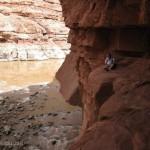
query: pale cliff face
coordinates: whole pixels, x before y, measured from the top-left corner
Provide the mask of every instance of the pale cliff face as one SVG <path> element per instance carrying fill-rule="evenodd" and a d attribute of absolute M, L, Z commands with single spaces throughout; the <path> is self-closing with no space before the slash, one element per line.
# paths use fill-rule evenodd
<path fill-rule="evenodd" d="M 50 58 L 64 58 L 69 49 L 69 45 L 66 40 L 69 29 L 65 27 L 62 16 L 62 12 L 61 6 L 58 0 L 45 0 L 47 1 L 41 0 L 0 0 L 0 60 L 19 60 L 17 59 L 26 60 L 39 60 Z"/>

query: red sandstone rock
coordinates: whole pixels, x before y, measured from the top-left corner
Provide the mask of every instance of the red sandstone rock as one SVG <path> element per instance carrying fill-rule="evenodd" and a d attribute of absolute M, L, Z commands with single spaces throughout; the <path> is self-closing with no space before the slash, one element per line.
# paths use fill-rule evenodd
<path fill-rule="evenodd" d="M 83 122 L 80 137 L 70 148 L 70 150 L 150 150 L 150 120 L 149 116 L 150 110 L 149 96 L 150 86 L 150 69 L 149 50 L 150 28 L 150 2 L 147 0 L 124 0 L 120 1 L 114 0 L 96 0 L 92 1 L 78 0 L 61 0 L 62 7 L 66 25 L 71 28 L 68 41 L 71 43 L 71 53 L 68 57 L 57 75 L 62 87 L 61 92 L 71 104 L 71 97 L 73 96 L 77 88 L 71 81 L 78 78 L 79 87 L 81 95 L 81 100 L 83 111 Z M 103 69 L 105 56 L 108 52 L 112 52 L 112 53 L 116 59 L 117 65 L 116 69 L 108 72 Z"/>
<path fill-rule="evenodd" d="M 73 2 L 70 0 L 61 0 L 61 3 L 63 7 L 64 17 L 65 15 L 65 21 L 68 27 L 75 28 L 81 27 L 79 28 L 96 27 L 108 27 L 108 28 L 116 26 L 139 25 L 149 25 L 150 23 L 150 2 L 147 0 L 124 0 L 120 1 L 114 0 L 97 0 L 93 1 L 89 0 L 90 1 L 84 0 L 74 0 Z"/>
<path fill-rule="evenodd" d="M 66 59 L 61 69 L 57 72 L 56 77 L 60 82 L 62 86 L 61 88 L 61 92 L 67 102 L 71 103 L 73 105 L 81 105 L 81 99 L 80 95 L 79 90 L 78 78 L 76 70 L 76 65 L 77 57 L 75 53 L 70 53 L 70 54 L 66 56 Z"/>
<path fill-rule="evenodd" d="M 150 118 L 150 114 L 149 116 L 150 111 L 149 109 L 141 110 L 129 110 L 127 109 L 122 112 L 118 112 L 114 118 L 107 120 L 101 121 L 96 123 L 90 128 L 89 128 L 81 138 L 81 139 L 77 141 L 74 145 L 69 148 L 72 150 L 81 150 L 79 149 L 86 150 L 136 150 L 146 150 L 150 149 L 149 141 L 149 137 L 150 127 L 149 129 L 150 124 L 149 120 Z"/>

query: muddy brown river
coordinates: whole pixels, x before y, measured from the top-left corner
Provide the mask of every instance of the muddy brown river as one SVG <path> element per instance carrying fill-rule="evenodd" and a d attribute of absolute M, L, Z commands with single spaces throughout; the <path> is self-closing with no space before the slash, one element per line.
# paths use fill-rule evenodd
<path fill-rule="evenodd" d="M 38 92 L 38 98 L 35 94 L 36 99 L 37 99 L 41 100 L 38 102 L 42 103 L 43 107 L 39 109 L 34 110 L 39 113 L 44 112 L 48 112 L 49 110 L 54 111 L 72 110 L 77 107 L 74 107 L 65 102 L 65 101 L 59 91 L 60 86 L 58 82 L 55 78 L 55 75 L 57 71 L 63 62 L 65 60 L 61 59 L 50 59 L 52 60 L 42 61 L 22 61 L 4 62 L 0 62 L 0 71 L 1 69 L 0 78 L 0 97 L 8 96 L 11 97 L 11 101 L 18 99 L 22 102 L 30 101 L 30 95 L 34 95 L 34 93 Z M 47 101 L 43 102 L 44 96 L 45 96 L 49 97 Z"/>
<path fill-rule="evenodd" d="M 26 61 L 18 62 L 20 61 L 8 62 L 0 62 L 0 71 L 1 69 L 0 78 L 0 121 L 1 119 L 0 128 L 0 149 L 7 150 L 9 149 L 18 150 L 66 150 L 69 145 L 79 133 L 80 128 L 82 120 L 82 113 L 79 107 L 72 106 L 66 103 L 59 91 L 60 86 L 58 81 L 55 78 L 55 74 L 58 69 L 64 60 L 58 59 L 53 60 L 43 61 Z M 18 145 L 15 144 L 18 143 Z"/>
<path fill-rule="evenodd" d="M 0 78 L 0 93 L 7 91 L 19 89 L 27 86 L 45 83 L 49 83 L 53 81 L 56 72 L 61 65 L 64 60 L 62 59 L 50 59 L 52 60 L 42 61 L 22 61 L 4 62 L 0 62 L 0 71 L 1 69 Z"/>

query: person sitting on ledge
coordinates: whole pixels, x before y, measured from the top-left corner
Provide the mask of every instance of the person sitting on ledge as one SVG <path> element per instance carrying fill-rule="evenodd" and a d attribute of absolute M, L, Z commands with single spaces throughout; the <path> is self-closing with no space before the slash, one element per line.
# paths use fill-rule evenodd
<path fill-rule="evenodd" d="M 115 63 L 115 59 L 116 58 L 112 57 L 111 53 L 108 53 L 107 57 L 105 59 L 105 65 L 104 69 L 107 71 L 109 71 L 115 68 L 116 64 Z"/>

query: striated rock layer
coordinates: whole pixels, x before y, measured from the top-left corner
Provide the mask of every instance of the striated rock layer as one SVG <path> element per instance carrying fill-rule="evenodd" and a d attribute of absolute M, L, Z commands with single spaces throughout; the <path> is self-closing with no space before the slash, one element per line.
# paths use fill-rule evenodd
<path fill-rule="evenodd" d="M 150 103 L 149 99 L 150 83 L 150 61 L 149 57 L 150 51 L 150 2 L 147 0 L 124 0 L 120 1 L 114 0 L 61 0 L 62 7 L 66 25 L 71 29 L 70 31 L 68 40 L 71 44 L 71 52 L 67 57 L 63 65 L 59 70 L 56 75 L 61 84 L 61 91 L 66 100 L 73 105 L 80 105 L 83 109 L 83 122 L 80 136 L 76 142 L 70 147 L 70 150 L 141 150 L 150 150 Z M 112 53 L 116 59 L 117 65 L 116 69 L 108 72 L 104 70 L 104 61 L 105 57 L 108 52 Z"/>
<path fill-rule="evenodd" d="M 62 16 L 62 9 L 59 0 L 0 0 L 0 60 L 41 60 L 51 58 L 64 58 L 69 51 L 70 46 L 66 41 L 69 29 L 65 27 L 64 22 Z"/>

